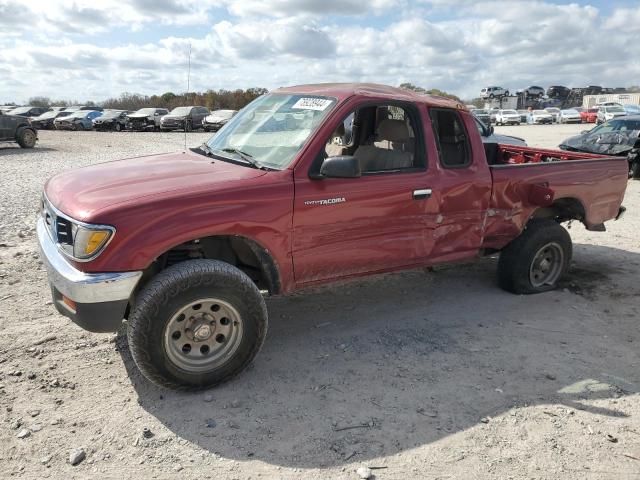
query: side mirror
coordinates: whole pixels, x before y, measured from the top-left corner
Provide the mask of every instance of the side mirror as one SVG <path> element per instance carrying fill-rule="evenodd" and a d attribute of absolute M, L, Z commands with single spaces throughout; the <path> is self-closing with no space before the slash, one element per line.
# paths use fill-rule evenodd
<path fill-rule="evenodd" d="M 155 111 L 154 116 L 158 116 L 159 114 L 160 113 L 156 112 Z"/>
<path fill-rule="evenodd" d="M 590 133 L 589 132 L 588 130 L 584 130 L 579 133 L 584 134 Z"/>
<path fill-rule="evenodd" d="M 494 133 L 494 129 L 493 125 L 491 125 L 488 127 L 488 131 L 489 135 L 493 135 Z"/>
<path fill-rule="evenodd" d="M 320 169 L 320 173 L 323 177 L 332 178 L 357 178 L 361 176 L 361 171 L 358 159 L 353 156 L 345 156 L 330 157 L 325 159 Z"/>

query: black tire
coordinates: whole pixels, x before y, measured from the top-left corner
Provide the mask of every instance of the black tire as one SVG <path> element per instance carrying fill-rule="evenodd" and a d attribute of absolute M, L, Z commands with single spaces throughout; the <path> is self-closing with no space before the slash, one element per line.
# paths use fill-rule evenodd
<path fill-rule="evenodd" d="M 630 178 L 635 179 L 640 179 L 640 159 L 637 159 L 630 163 L 630 170 L 629 174 Z"/>
<path fill-rule="evenodd" d="M 567 271 L 572 255 L 572 240 L 566 229 L 553 220 L 540 219 L 530 221 L 520 235 L 503 249 L 500 255 L 498 266 L 498 283 L 501 288 L 514 294 L 530 294 L 539 293 L 555 289 L 559 281 Z M 537 285 L 531 282 L 531 269 L 535 259 L 542 251 L 551 245 L 555 250 L 559 249 L 561 253 L 557 268 L 557 275 L 548 283 Z"/>
<path fill-rule="evenodd" d="M 35 130 L 31 128 L 25 127 L 20 127 L 16 133 L 16 140 L 20 147 L 28 149 L 35 147 L 37 139 L 37 135 Z"/>
<path fill-rule="evenodd" d="M 187 120 L 189 121 L 186 121 L 185 131 L 187 132 L 191 132 L 193 129 L 193 125 L 191 120 Z"/>
<path fill-rule="evenodd" d="M 212 260 L 190 260 L 172 266 L 161 272 L 144 287 L 137 298 L 128 322 L 128 344 L 134 361 L 144 376 L 155 384 L 169 388 L 183 390 L 194 390 L 212 387 L 228 380 L 242 371 L 248 366 L 260 349 L 265 339 L 268 323 L 266 304 L 257 287 L 247 275 L 233 266 L 224 262 Z M 165 327 L 184 306 L 199 299 L 214 297 L 230 304 L 237 310 L 242 326 L 242 333 L 236 350 L 223 363 L 213 370 L 193 372 L 180 368 L 170 359 L 165 347 Z"/>
<path fill-rule="evenodd" d="M 115 130 L 115 131 L 119 132 L 122 131 L 122 125 L 120 123 L 116 122 L 115 127 L 114 126 Z"/>

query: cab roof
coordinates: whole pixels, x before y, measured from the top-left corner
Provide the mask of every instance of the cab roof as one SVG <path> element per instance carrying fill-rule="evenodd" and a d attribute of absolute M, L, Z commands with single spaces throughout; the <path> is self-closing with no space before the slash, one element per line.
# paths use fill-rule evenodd
<path fill-rule="evenodd" d="M 382 98 L 407 101 L 426 104 L 428 106 L 460 109 L 461 110 L 468 110 L 462 103 L 455 100 L 439 96 L 420 93 L 396 87 L 371 83 L 326 83 L 324 84 L 310 84 L 279 88 L 274 91 L 274 93 L 302 94 L 334 97 L 341 102 L 351 97 L 355 96 L 375 98 Z"/>

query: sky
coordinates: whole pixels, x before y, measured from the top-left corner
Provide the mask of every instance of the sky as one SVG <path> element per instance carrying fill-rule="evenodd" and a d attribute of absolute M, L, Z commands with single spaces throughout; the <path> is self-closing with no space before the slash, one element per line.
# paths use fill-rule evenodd
<path fill-rule="evenodd" d="M 46 96 L 53 99 L 101 101 L 125 92 L 147 94 L 187 91 L 187 65 L 191 46 L 190 91 L 262 87 L 270 89 L 288 85 L 327 82 L 372 82 L 393 85 L 408 82 L 427 88 L 438 88 L 468 99 L 477 96 L 481 88 L 495 84 L 513 90 L 531 85 L 600 86 L 618 87 L 640 84 L 640 59 L 637 42 L 640 37 L 640 0 L 596 0 L 589 2 L 509 0 L 505 1 L 441 0 L 35 0 L 28 2 L 0 0 L 0 104 L 12 101 L 22 103 L 32 96 Z"/>

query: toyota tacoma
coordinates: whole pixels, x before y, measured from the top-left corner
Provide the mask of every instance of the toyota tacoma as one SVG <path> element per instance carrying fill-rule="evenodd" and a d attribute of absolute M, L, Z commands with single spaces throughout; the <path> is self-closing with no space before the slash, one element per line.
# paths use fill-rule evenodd
<path fill-rule="evenodd" d="M 287 294 L 309 286 L 369 275 L 499 254 L 497 284 L 515 294 L 533 294 L 554 289 L 571 263 L 572 241 L 562 223 L 576 219 L 592 231 L 605 231 L 605 222 L 621 216 L 628 169 L 624 158 L 482 142 L 473 115 L 457 101 L 379 85 L 365 84 L 328 84 L 282 88 L 254 100 L 199 148 L 94 165 L 56 175 L 44 187 L 37 234 L 56 309 L 84 329 L 95 332 L 115 332 L 126 319 L 127 341 L 136 365 L 149 380 L 166 387 L 186 389 L 206 388 L 223 382 L 245 369 L 260 349 L 267 331 L 268 317 L 264 296 Z"/>

